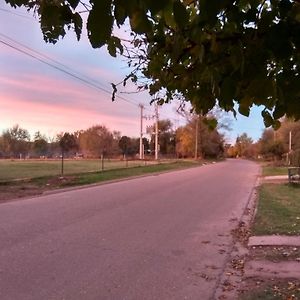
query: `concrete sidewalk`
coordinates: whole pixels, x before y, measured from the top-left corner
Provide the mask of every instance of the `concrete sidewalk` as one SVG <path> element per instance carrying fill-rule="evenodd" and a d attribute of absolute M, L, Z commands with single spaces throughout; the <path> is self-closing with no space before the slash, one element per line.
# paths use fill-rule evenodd
<path fill-rule="evenodd" d="M 288 175 L 279 175 L 275 176 L 266 176 L 262 177 L 262 180 L 265 181 L 283 181 L 288 180 Z"/>
<path fill-rule="evenodd" d="M 272 235 L 270 236 L 253 236 L 249 238 L 248 246 L 250 247 L 255 246 L 293 246 L 300 247 L 300 236 L 288 236 L 276 235 Z"/>
<path fill-rule="evenodd" d="M 267 260 L 253 260 L 249 261 L 245 264 L 244 273 L 245 278 L 261 277 L 274 278 L 300 278 L 300 264 L 298 259 L 286 261 L 274 262 Z M 278 247 L 276 246 L 286 247 L 300 247 L 300 236 L 292 236 L 272 235 L 270 236 L 254 236 L 250 237 L 248 243 L 248 247 L 263 247 L 271 246 Z"/>

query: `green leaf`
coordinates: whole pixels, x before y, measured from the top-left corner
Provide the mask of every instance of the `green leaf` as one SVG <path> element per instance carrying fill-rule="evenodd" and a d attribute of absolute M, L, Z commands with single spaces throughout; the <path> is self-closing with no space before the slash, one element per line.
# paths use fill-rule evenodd
<path fill-rule="evenodd" d="M 187 12 L 185 5 L 180 1 L 178 0 L 174 2 L 173 6 L 174 18 L 179 28 L 183 28 L 188 24 L 189 20 L 189 16 L 188 11 Z"/>
<path fill-rule="evenodd" d="M 108 40 L 107 45 L 107 47 L 108 51 L 111 56 L 116 57 L 117 55 L 117 49 L 119 49 L 119 50 L 122 55 L 123 51 L 123 47 L 119 38 L 114 36 L 113 36 Z"/>
<path fill-rule="evenodd" d="M 140 34 L 146 33 L 150 31 L 152 27 L 152 25 L 147 16 L 145 12 L 141 10 L 136 10 L 132 15 L 130 18 L 130 24 L 132 29 L 135 33 Z"/>
<path fill-rule="evenodd" d="M 93 5 L 93 9 L 90 11 L 87 22 L 88 37 L 93 48 L 98 48 L 103 46 L 111 36 L 113 24 L 113 18 L 111 14 L 111 0 L 102 0 L 100 1 L 95 1 Z"/>
<path fill-rule="evenodd" d="M 285 58 L 291 55 L 293 51 L 293 47 L 289 39 L 289 35 L 290 35 L 289 29 L 285 23 L 284 22 L 280 22 L 280 23 L 273 25 L 273 26 L 269 31 L 267 37 L 266 35 L 265 46 L 266 48 L 273 52 L 274 56 L 279 59 L 284 58 Z"/>
<path fill-rule="evenodd" d="M 150 10 L 153 16 L 159 12 L 167 7 L 170 2 L 170 0 L 154 0 L 156 1 L 150 0 L 145 0 L 145 2 Z"/>
<path fill-rule="evenodd" d="M 114 16 L 116 20 L 116 22 L 118 26 L 123 25 L 125 21 L 127 16 L 128 16 L 125 8 L 124 7 L 124 2 L 120 0 L 115 0 L 114 3 L 115 7 L 114 8 Z"/>
<path fill-rule="evenodd" d="M 163 17 L 166 24 L 168 26 L 172 28 L 175 28 L 176 26 L 176 24 L 173 13 L 172 14 L 173 10 L 173 8 L 171 5 L 167 7 L 163 12 Z"/>
<path fill-rule="evenodd" d="M 249 105 L 248 105 L 241 103 L 239 106 L 238 110 L 240 114 L 244 115 L 244 116 L 248 117 L 250 113 L 250 109 Z"/>
<path fill-rule="evenodd" d="M 264 122 L 265 126 L 268 127 L 272 126 L 274 123 L 274 121 L 271 115 L 267 110 L 263 110 L 262 113 L 261 112 Z"/>
<path fill-rule="evenodd" d="M 113 87 L 112 98 L 112 102 L 116 101 L 115 100 L 115 98 L 117 91 L 117 89 L 116 84 L 112 83 L 111 82 L 112 89 Z"/>
<path fill-rule="evenodd" d="M 83 22 L 81 16 L 77 13 L 75 13 L 73 17 L 73 19 L 77 40 L 79 40 L 82 32 L 82 28 Z"/>
<path fill-rule="evenodd" d="M 285 107 L 285 106 L 279 104 L 278 106 L 277 104 L 273 113 L 273 115 L 274 119 L 278 120 L 280 118 L 283 116 L 284 116 L 286 108 Z"/>
<path fill-rule="evenodd" d="M 75 10 L 79 3 L 79 0 L 67 0 L 67 1 L 74 10 Z"/>
<path fill-rule="evenodd" d="M 272 127 L 275 129 L 273 130 L 278 130 L 281 126 L 281 122 L 278 120 L 274 120 Z"/>
<path fill-rule="evenodd" d="M 217 22 L 217 14 L 218 16 L 220 6 L 223 1 L 217 0 L 200 0 L 200 14 L 201 20 L 206 22 L 212 26 Z"/>
<path fill-rule="evenodd" d="M 40 6 L 39 11 L 41 15 L 40 24 L 41 22 L 41 29 L 43 33 L 45 41 L 55 44 L 60 37 L 64 37 L 66 32 L 65 33 L 64 27 L 71 22 L 72 18 L 72 13 L 68 7 L 64 6 L 58 6 L 51 3 L 50 5 L 44 4 Z M 69 11 L 69 14 L 66 12 Z"/>
<path fill-rule="evenodd" d="M 209 129 L 209 130 L 213 130 L 217 128 L 218 122 L 215 118 L 204 118 L 203 121 L 204 125 L 205 123 Z"/>
<path fill-rule="evenodd" d="M 221 86 L 220 99 L 223 102 L 227 103 L 227 102 L 231 103 L 233 100 L 235 96 L 236 88 L 236 83 L 232 78 L 228 77 L 226 77 Z"/>

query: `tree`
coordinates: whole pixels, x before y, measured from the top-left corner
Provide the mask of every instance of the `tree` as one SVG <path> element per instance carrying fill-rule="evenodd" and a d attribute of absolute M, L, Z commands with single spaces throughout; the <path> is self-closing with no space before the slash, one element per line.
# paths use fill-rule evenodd
<path fill-rule="evenodd" d="M 290 132 L 291 134 L 291 146 L 292 150 L 296 150 L 300 149 L 300 121 L 295 122 L 293 119 L 284 118 L 282 121 L 282 126 L 278 129 L 276 134 L 277 138 L 283 142 L 285 149 L 286 152 L 290 151 L 289 150 L 289 146 Z"/>
<path fill-rule="evenodd" d="M 177 154 L 180 158 L 183 157 L 193 157 L 195 146 L 195 140 L 194 135 L 195 137 L 195 131 L 192 126 L 187 125 L 185 126 L 179 127 L 176 131 L 176 150 Z"/>
<path fill-rule="evenodd" d="M 109 53 L 115 56 L 129 46 L 112 32 L 114 25 L 121 26 L 129 22 L 133 35 L 132 48 L 124 52 L 133 71 L 125 78 L 124 83 L 129 79 L 137 83 L 139 76 L 145 76 L 149 81 L 137 84 L 139 88 L 148 89 L 151 95 L 159 95 L 155 98 L 160 103 L 168 102 L 177 97 L 190 102 L 198 114 L 205 114 L 218 103 L 223 110 L 235 112 L 235 103 L 239 104 L 239 112 L 248 117 L 252 105 L 264 105 L 262 114 L 266 126 L 279 126 L 278 119 L 284 115 L 300 118 L 299 92 L 300 80 L 299 73 L 300 19 L 299 15 L 300 5 L 299 0 L 240 0 L 236 1 L 204 0 L 158 0 L 139 1 L 103 0 L 99 1 L 91 0 L 86 2 L 59 0 L 54 1 L 4 0 L 13 7 L 24 6 L 38 14 L 45 41 L 55 43 L 66 34 L 66 28 L 74 30 L 79 40 L 83 26 L 82 10 L 88 14 L 86 27 L 90 43 L 94 49 L 106 45 Z M 113 83 L 113 100 L 117 89 Z"/>
<path fill-rule="evenodd" d="M 62 153 L 62 156 L 64 156 L 69 152 L 72 150 L 76 150 L 78 147 L 76 139 L 74 135 L 67 132 L 64 133 L 64 134 L 59 137 L 59 145 L 61 149 Z"/>
<path fill-rule="evenodd" d="M 119 141 L 121 138 L 121 132 L 119 131 L 115 131 L 115 130 L 112 132 L 113 138 L 111 153 L 114 156 L 118 156 L 120 154 Z"/>
<path fill-rule="evenodd" d="M 263 133 L 261 139 L 259 140 L 260 152 L 266 159 L 271 158 L 275 160 L 280 160 L 282 159 L 282 155 L 286 152 L 283 142 L 279 139 L 277 138 L 276 140 L 276 132 L 272 129 L 265 129 Z"/>
<path fill-rule="evenodd" d="M 103 125 L 95 125 L 82 132 L 79 137 L 80 148 L 83 154 L 87 157 L 100 157 L 101 155 L 110 154 L 112 153 L 113 145 L 113 135 L 108 128 Z"/>
<path fill-rule="evenodd" d="M 188 119 L 187 125 L 182 127 L 178 128 L 176 132 L 176 149 L 179 156 L 188 157 L 195 157 L 196 147 L 197 143 L 197 151 L 196 156 L 201 158 L 206 157 L 210 157 L 214 158 L 222 156 L 224 151 L 224 143 L 222 135 L 217 130 L 210 127 L 214 122 L 212 117 L 206 118 L 200 115 L 194 115 Z"/>
<path fill-rule="evenodd" d="M 25 156 L 28 152 L 30 145 L 30 137 L 29 132 L 25 129 L 22 128 L 17 124 L 11 128 L 4 131 L 2 135 L 3 152 L 7 153 L 9 156 L 18 157 Z"/>
<path fill-rule="evenodd" d="M 163 155 L 175 155 L 176 142 L 175 135 L 172 122 L 168 119 L 164 120 L 159 120 L 158 123 L 158 136 L 159 152 Z M 153 126 L 148 127 L 147 131 L 151 136 L 150 146 L 154 152 L 155 146 L 155 124 L 151 125 Z"/>
<path fill-rule="evenodd" d="M 61 174 L 63 177 L 64 173 L 64 158 L 66 154 L 72 150 L 76 149 L 77 147 L 76 139 L 74 135 L 67 132 L 66 132 L 63 134 L 58 135 L 58 142 L 61 149 Z"/>
<path fill-rule="evenodd" d="M 120 139 L 118 144 L 120 149 L 121 149 L 122 153 L 124 157 L 125 158 L 127 154 L 129 154 L 130 149 L 131 145 L 131 141 L 129 137 L 127 136 L 122 136 Z"/>
<path fill-rule="evenodd" d="M 251 146 L 253 145 L 253 141 L 251 137 L 250 137 L 245 133 L 241 134 L 243 135 L 237 137 L 236 142 L 237 155 L 241 157 L 248 157 L 248 158 L 252 156 L 251 153 Z"/>
<path fill-rule="evenodd" d="M 34 134 L 34 140 L 32 146 L 33 152 L 34 150 L 35 155 L 40 156 L 45 156 L 47 153 L 48 149 L 48 145 L 47 138 L 38 131 Z"/>

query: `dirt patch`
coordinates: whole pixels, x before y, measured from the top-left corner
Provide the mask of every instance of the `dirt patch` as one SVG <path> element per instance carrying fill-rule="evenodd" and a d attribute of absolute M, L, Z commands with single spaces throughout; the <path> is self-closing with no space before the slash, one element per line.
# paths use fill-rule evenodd
<path fill-rule="evenodd" d="M 60 188 L 71 184 L 75 177 L 73 176 L 66 176 L 64 177 L 53 177 L 49 178 L 35 179 L 31 180 L 31 179 L 19 181 L 9 182 L 4 182 L 0 183 L 0 203 L 12 200 L 34 196 L 40 195 L 47 191 Z"/>
<path fill-rule="evenodd" d="M 249 228 L 245 222 L 241 221 L 240 221 L 237 227 L 231 231 L 231 233 L 235 242 L 240 242 L 243 246 L 247 247 L 248 241 L 251 234 L 251 232 L 249 229 Z M 248 211 L 247 209 L 247 214 L 251 214 Z"/>
<path fill-rule="evenodd" d="M 0 202 L 3 202 L 15 199 L 33 196 L 42 194 L 44 190 L 44 189 L 41 188 L 31 184 L 21 184 L 23 185 L 10 186 L 12 185 L 4 186 L 0 186 Z"/>

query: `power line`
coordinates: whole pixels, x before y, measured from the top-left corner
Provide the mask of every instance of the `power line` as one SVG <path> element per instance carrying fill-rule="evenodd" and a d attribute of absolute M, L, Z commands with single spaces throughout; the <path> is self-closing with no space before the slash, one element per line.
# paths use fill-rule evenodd
<path fill-rule="evenodd" d="M 54 59 L 49 56 L 31 48 L 23 44 L 4 34 L 0 32 L 0 36 L 1 36 L 24 48 L 50 61 L 62 67 L 67 69 L 74 74 L 74 73 L 80 77 L 85 77 L 88 81 L 92 81 L 98 85 L 98 84 L 104 86 L 104 84 L 102 84 L 93 79 L 86 76 L 74 70 L 68 66 Z"/>
<path fill-rule="evenodd" d="M 83 78 L 73 73 L 53 64 L 48 62 L 41 58 L 37 57 L 37 56 L 26 51 L 5 41 L 0 39 L 0 43 L 4 44 L 4 45 L 17 51 L 36 60 L 53 68 L 80 81 L 85 84 L 98 90 L 100 90 L 110 95 L 113 94 L 108 90 L 99 86 L 100 85 L 95 84 L 89 80 Z M 117 95 L 116 94 L 116 98 L 118 98 L 132 105 L 137 106 L 139 105 L 121 96 Z"/>
<path fill-rule="evenodd" d="M 6 46 L 11 48 L 19 52 L 53 68 L 70 76 L 80 81 L 84 84 L 94 88 L 102 91 L 110 95 L 112 95 L 111 91 L 98 85 L 102 84 L 86 76 L 77 72 L 68 66 L 63 64 L 47 55 L 40 52 L 23 44 L 4 34 L 0 32 L 0 36 L 1 36 L 16 44 L 21 47 L 17 47 L 6 41 L 0 39 L 0 42 Z M 116 97 L 134 106 L 138 107 L 139 105 L 121 96 L 116 95 Z M 178 121 L 173 118 L 170 118 L 168 115 L 162 114 L 163 116 L 176 122 Z M 148 111 L 152 111 L 150 107 L 144 107 L 144 109 Z M 28 52 L 28 51 L 33 52 L 33 54 Z M 45 61 L 49 60 L 50 62 Z M 19 48 L 22 47 L 23 49 Z"/>
<path fill-rule="evenodd" d="M 32 21 L 36 21 L 35 20 L 34 18 L 31 18 L 27 15 L 14 12 L 8 9 L 0 8 L 0 12 L 1 11 L 12 14 L 13 15 L 18 16 Z"/>
<path fill-rule="evenodd" d="M 105 86 L 104 85 L 95 80 L 77 72 L 65 65 L 40 52 L 33 49 L 21 43 L 2 33 L 0 33 L 0 37 L 1 36 L 36 54 L 37 54 L 48 60 L 64 68 L 66 68 L 70 71 L 67 71 L 44 61 L 43 59 L 38 58 L 34 55 L 29 53 L 23 53 L 27 51 L 25 51 L 19 48 L 1 40 L 0 41 L 2 43 L 9 47 L 10 47 L 22 53 L 40 61 L 41 62 L 60 71 L 81 81 L 88 85 L 107 93 L 111 95 L 113 93 L 105 88 L 99 87 L 99 85 Z M 28 16 L 16 13 L 7 9 L 1 8 L 0 9 L 2 11 L 10 13 L 14 15 L 32 20 L 36 20 L 28 17 Z M 133 105 L 138 106 L 138 104 L 123 97 L 119 95 L 116 95 L 116 98 L 118 98 L 124 101 Z M 94 83 L 90 82 L 93 81 Z"/>

